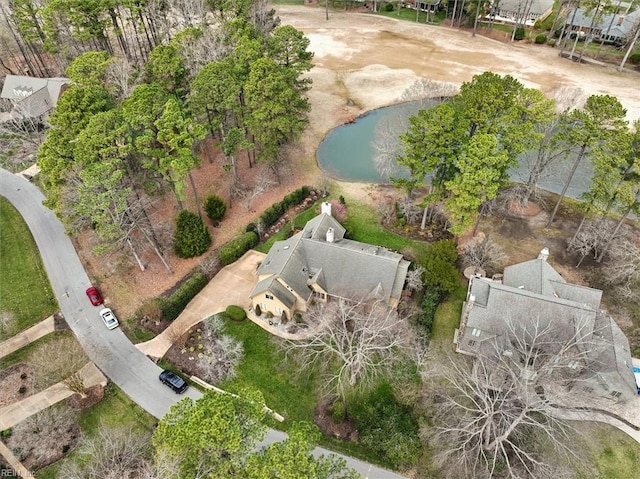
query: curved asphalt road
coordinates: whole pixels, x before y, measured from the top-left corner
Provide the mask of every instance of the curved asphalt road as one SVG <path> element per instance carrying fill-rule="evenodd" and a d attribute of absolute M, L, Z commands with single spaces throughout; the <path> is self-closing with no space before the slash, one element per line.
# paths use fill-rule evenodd
<path fill-rule="evenodd" d="M 170 406 L 182 398 L 172 392 L 157 379 L 161 369 L 133 345 L 120 329 L 108 331 L 97 313 L 101 307 L 92 307 L 84 293 L 91 283 L 69 238 L 65 233 L 62 225 L 53 212 L 42 205 L 45 198 L 40 190 L 24 178 L 0 168 L 0 195 L 8 199 L 20 213 L 29 227 L 37 245 L 46 271 L 64 317 L 91 360 L 119 387 L 134 401 L 153 416 L 160 418 L 169 410 Z M 405 477 L 346 456 L 342 456 L 350 466 L 369 479 L 405 479 Z M 269 430 L 263 445 L 285 439 L 286 435 L 279 431 Z M 200 398 L 201 393 L 192 387 L 184 394 L 194 399 Z M 335 454 L 321 448 L 316 448 L 314 454 Z"/>

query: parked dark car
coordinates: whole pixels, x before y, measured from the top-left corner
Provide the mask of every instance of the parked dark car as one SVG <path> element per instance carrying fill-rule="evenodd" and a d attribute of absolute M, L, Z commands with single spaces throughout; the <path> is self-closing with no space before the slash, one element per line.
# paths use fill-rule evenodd
<path fill-rule="evenodd" d="M 163 370 L 159 376 L 160 381 L 164 384 L 171 388 L 176 394 L 181 394 L 189 387 L 185 380 L 171 371 L 167 370 Z"/>
<path fill-rule="evenodd" d="M 90 301 L 93 306 L 97 306 L 104 303 L 102 302 L 104 302 L 103 298 L 97 288 L 92 286 L 86 290 L 86 294 L 88 297 Z"/>

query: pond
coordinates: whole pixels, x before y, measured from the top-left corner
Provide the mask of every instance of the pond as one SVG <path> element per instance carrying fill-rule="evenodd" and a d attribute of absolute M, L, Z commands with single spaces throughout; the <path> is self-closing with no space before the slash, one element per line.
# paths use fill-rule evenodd
<path fill-rule="evenodd" d="M 320 144 L 316 154 L 319 166 L 332 177 L 345 181 L 371 183 L 387 183 L 389 176 L 407 176 L 407 172 L 395 164 L 390 175 L 388 169 L 381 169 L 375 165 L 381 163 L 375 159 L 383 157 L 395 157 L 398 147 L 398 136 L 407 130 L 409 117 L 416 114 L 420 109 L 432 106 L 433 102 L 418 101 L 394 105 L 371 111 L 357 118 L 354 122 L 339 126 L 331 130 Z M 565 160 L 559 160 L 553 165 L 539 184 L 540 188 L 556 193 L 560 193 L 571 168 L 575 155 Z M 585 159 L 581 163 L 572 180 L 566 195 L 575 198 L 588 189 L 592 172 L 592 164 Z M 511 169 L 509 173 L 512 181 L 519 182 L 526 182 L 537 152 L 533 151 L 519 155 L 519 167 Z"/>

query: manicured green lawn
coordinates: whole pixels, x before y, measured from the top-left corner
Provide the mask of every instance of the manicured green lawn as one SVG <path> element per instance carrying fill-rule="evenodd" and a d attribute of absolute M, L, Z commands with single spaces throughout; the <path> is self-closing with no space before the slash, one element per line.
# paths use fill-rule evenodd
<path fill-rule="evenodd" d="M 379 7 L 379 11 L 375 14 L 392 18 L 397 18 L 402 20 L 416 22 L 416 12 L 414 9 L 405 8 L 401 8 L 399 13 L 394 4 L 394 10 L 390 12 L 386 11 L 383 7 Z M 430 14 L 428 17 L 426 12 L 420 11 L 417 21 L 419 23 L 441 24 L 445 18 L 446 12 L 442 11 L 434 15 Z"/>
<path fill-rule="evenodd" d="M 0 314 L 13 316 L 12 324 L 4 331 L 0 327 L 0 340 L 6 339 L 46 318 L 57 310 L 57 304 L 40 258 L 39 253 L 29 229 L 16 209 L 5 199 L 0 197 Z"/>
<path fill-rule="evenodd" d="M 346 229 L 348 238 L 365 243 L 383 246 L 420 260 L 427 255 L 430 247 L 428 243 L 416 241 L 400 236 L 386 229 L 381 225 L 375 208 L 362 202 L 349 197 L 345 193 L 347 209 L 347 220 L 341 222 Z M 302 228 L 307 222 L 318 214 L 318 205 L 323 201 L 330 201 L 337 198 L 330 197 L 319 200 L 310 208 L 295 217 L 294 222 L 296 228 Z M 289 222 L 282 230 L 254 249 L 267 254 L 274 242 L 285 239 L 291 230 Z"/>
<path fill-rule="evenodd" d="M 298 368 L 292 364 L 286 364 L 284 354 L 279 350 L 273 337 L 267 332 L 249 320 L 238 322 L 230 320 L 225 320 L 226 327 L 225 332 L 243 342 L 245 357 L 238 369 L 238 375 L 234 380 L 223 383 L 219 386 L 226 390 L 233 391 L 245 386 L 258 389 L 264 394 L 266 405 L 284 417 L 286 421 L 276 427 L 287 430 L 293 421 L 305 420 L 310 422 L 313 418 L 313 411 L 316 405 L 315 392 L 317 384 L 317 378 L 312 374 L 297 374 Z"/>
<path fill-rule="evenodd" d="M 431 245 L 425 242 L 415 241 L 398 235 L 386 229 L 380 224 L 379 215 L 373 207 L 362 202 L 347 197 L 347 220 L 342 223 L 347 231 L 347 237 L 356 241 L 383 246 L 389 249 L 397 251 L 409 257 L 414 257 L 419 261 L 427 256 Z"/>
<path fill-rule="evenodd" d="M 431 339 L 432 342 L 444 345 L 448 344 L 453 346 L 454 331 L 459 326 L 461 313 L 462 309 L 462 305 L 466 297 L 466 282 L 461 278 L 459 286 L 452 294 L 448 295 L 438 307 L 435 315 Z"/>
<path fill-rule="evenodd" d="M 638 476 L 640 468 L 640 445 L 625 433 L 607 424 L 591 422 L 571 422 L 572 426 L 576 429 L 576 446 L 587 448 L 588 456 L 594 463 L 585 468 L 579 468 L 578 479 L 626 479 Z"/>

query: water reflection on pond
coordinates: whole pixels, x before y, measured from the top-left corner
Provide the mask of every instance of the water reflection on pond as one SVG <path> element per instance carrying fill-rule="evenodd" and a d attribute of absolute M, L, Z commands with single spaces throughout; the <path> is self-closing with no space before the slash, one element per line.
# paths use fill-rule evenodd
<path fill-rule="evenodd" d="M 378 150 L 374 146 L 374 139 L 380 149 L 388 150 L 390 141 L 406 131 L 409 117 L 417 113 L 420 108 L 428 107 L 429 103 L 417 102 L 410 102 L 377 109 L 358 118 L 352 123 L 339 126 L 331 130 L 318 147 L 316 155 L 319 166 L 331 176 L 346 181 L 372 183 L 381 183 L 388 182 L 388 175 L 381 175 L 375 165 L 374 159 Z M 571 157 L 566 160 L 557 161 L 550 169 L 543 180 L 539 182 L 539 187 L 557 193 L 561 191 L 575 157 Z M 588 189 L 593 167 L 588 160 L 583 159 L 567 192 L 567 196 L 576 197 Z M 510 170 L 510 176 L 513 181 L 526 182 L 532 165 L 538 152 L 532 151 L 520 155 L 519 167 Z M 392 176 L 406 175 L 406 172 L 396 171 Z"/>

